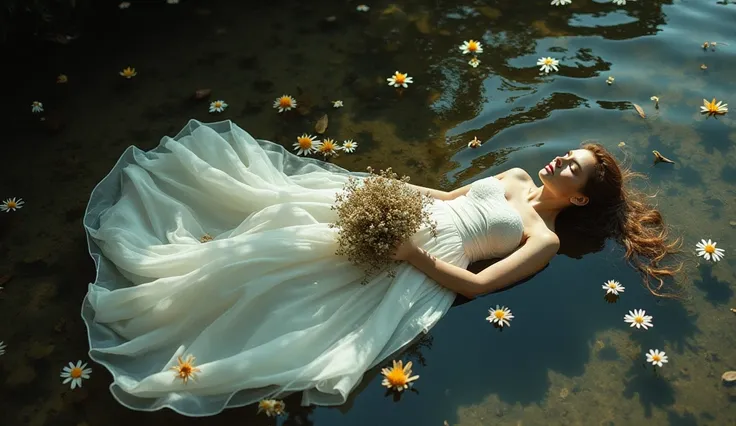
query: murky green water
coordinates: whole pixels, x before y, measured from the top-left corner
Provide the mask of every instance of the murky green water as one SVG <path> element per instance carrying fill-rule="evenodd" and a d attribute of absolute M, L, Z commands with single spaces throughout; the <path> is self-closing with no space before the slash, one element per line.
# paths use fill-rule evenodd
<path fill-rule="evenodd" d="M 183 425 L 276 424 L 275 420 L 255 416 L 255 407 L 234 409 L 209 419 L 188 419 L 169 412 L 137 413 L 117 405 L 107 390 L 111 377 L 99 365 L 81 390 L 70 391 L 58 378 L 61 367 L 70 360 L 86 359 L 87 341 L 79 310 L 88 283 L 94 279 L 93 263 L 86 254 L 81 218 L 89 193 L 129 144 L 152 149 L 163 135 L 173 135 L 191 118 L 207 121 L 231 119 L 255 136 L 291 146 L 297 135 L 310 130 L 323 113 L 330 114 L 328 136 L 358 141 L 358 152 L 333 160 L 350 169 L 393 167 L 419 184 L 449 188 L 516 166 L 533 173 L 552 158 L 588 139 L 598 139 L 649 178 L 649 188 L 673 229 L 682 235 L 690 262 L 681 280 L 690 289 L 688 301 L 654 300 L 621 258 L 622 250 L 613 243 L 580 259 L 559 255 L 548 268 L 523 285 L 455 307 L 409 355 L 422 379 L 397 402 L 386 395 L 374 370 L 343 408 L 299 408 L 296 397 L 287 399 L 290 416 L 278 422 L 287 425 L 451 425 L 736 425 L 736 388 L 722 385 L 720 374 L 736 368 L 734 273 L 736 162 L 734 114 L 708 119 L 698 113 L 703 98 L 735 103 L 736 3 L 720 1 L 629 1 L 624 7 L 601 1 L 573 0 L 573 5 L 554 7 L 547 1 L 372 1 L 369 13 L 356 12 L 357 1 L 261 3 L 183 0 L 179 5 L 143 1 L 122 12 L 112 4 L 81 29 L 81 37 L 66 45 L 38 44 L 4 52 L 2 199 L 21 196 L 27 203 L 22 210 L 0 215 L 0 275 L 12 276 L 0 293 L 0 339 L 9 346 L 0 360 L 0 425 Z M 696 263 L 693 245 L 702 238 L 713 238 L 727 253 L 718 264 Z M 500 333 L 484 321 L 489 305 L 507 304 L 516 316 L 510 329 Z M 654 328 L 645 332 L 628 329 L 622 316 L 636 307 L 654 316 Z M 191 100 L 194 90 L 207 88 L 230 105 L 224 114 L 209 115 L 206 101 Z M 471 68 L 457 47 L 466 39 L 482 39 L 484 47 L 479 67 Z M 292 94 L 303 107 L 295 114 L 279 115 L 270 106 L 280 94 Z M 671 360 L 656 374 L 643 363 L 645 350 L 664 349 Z M 608 279 L 620 280 L 627 290 L 616 304 L 605 303 L 601 286 Z M 409 73 L 415 82 L 399 96 L 385 82 L 395 70 Z M 535 61 L 544 55 L 560 59 L 560 71 L 540 77 Z M 45 103 L 45 122 L 29 112 L 33 100 Z M 654 148 L 677 163 L 652 166 Z M 134 66 L 139 74 L 128 82 L 117 74 L 123 67 Z M 485 142 L 478 150 L 465 147 L 474 136 Z M 700 48 L 704 41 L 718 41 L 714 51 Z M 343 99 L 345 108 L 334 110 L 329 101 Z M 62 72 L 70 77 L 67 85 L 54 82 Z M 643 106 L 646 119 L 635 113 L 632 103 Z M 659 96 L 659 110 L 649 98 Z"/>

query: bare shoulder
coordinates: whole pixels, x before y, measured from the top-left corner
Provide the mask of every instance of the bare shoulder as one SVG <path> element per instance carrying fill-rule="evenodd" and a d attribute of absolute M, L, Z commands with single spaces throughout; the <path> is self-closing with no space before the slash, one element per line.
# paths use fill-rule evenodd
<path fill-rule="evenodd" d="M 533 224 L 535 225 L 529 226 L 525 229 L 525 244 L 532 244 L 541 249 L 552 250 L 556 253 L 560 246 L 560 240 L 557 234 L 549 229 L 543 222 Z"/>
<path fill-rule="evenodd" d="M 533 179 L 532 178 L 526 170 L 516 167 L 518 168 L 513 168 L 508 170 L 504 173 L 508 176 L 518 180 L 525 181 L 530 181 Z"/>

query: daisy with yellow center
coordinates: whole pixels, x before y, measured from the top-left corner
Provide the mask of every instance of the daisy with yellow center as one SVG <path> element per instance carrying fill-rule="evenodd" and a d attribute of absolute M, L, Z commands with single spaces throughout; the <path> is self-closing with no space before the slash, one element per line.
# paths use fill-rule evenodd
<path fill-rule="evenodd" d="M 625 288 L 624 286 L 620 285 L 620 283 L 614 280 L 609 280 L 601 287 L 606 290 L 606 294 L 610 294 L 617 295 L 624 292 Z"/>
<path fill-rule="evenodd" d="M 317 149 L 319 153 L 323 154 L 325 157 L 337 155 L 339 148 L 336 144 L 334 140 L 329 138 L 325 138 Z"/>
<path fill-rule="evenodd" d="M 137 73 L 135 69 L 136 68 L 128 67 L 119 72 L 120 75 L 128 79 L 130 79 L 136 76 L 138 74 Z"/>
<path fill-rule="evenodd" d="M 210 103 L 209 110 L 210 113 L 216 112 L 219 113 L 223 112 L 228 106 L 228 105 L 225 101 L 221 100 L 217 100 Z"/>
<path fill-rule="evenodd" d="M 341 150 L 348 153 L 352 153 L 357 148 L 358 144 L 351 139 L 344 141 L 341 147 Z"/>
<path fill-rule="evenodd" d="M 474 68 L 477 68 L 480 63 L 480 60 L 477 59 L 477 57 L 473 57 L 468 63 L 470 65 Z"/>
<path fill-rule="evenodd" d="M 77 387 L 82 387 L 82 379 L 89 379 L 92 369 L 86 368 L 87 364 L 79 360 L 75 366 L 71 361 L 68 366 L 63 367 L 60 377 L 64 379 L 63 384 L 71 383 L 71 389 L 75 389 Z"/>
<path fill-rule="evenodd" d="M 198 368 L 194 367 L 194 362 L 196 358 L 190 354 L 184 361 L 181 356 L 177 357 L 178 361 L 178 365 L 172 367 L 169 369 L 174 371 L 176 376 L 182 380 L 186 385 L 188 382 L 188 380 L 196 380 L 195 374 L 202 371 Z"/>
<path fill-rule="evenodd" d="M 318 140 L 316 140 L 316 136 L 312 136 L 305 133 L 297 138 L 297 142 L 293 146 L 296 151 L 297 151 L 297 155 L 303 155 L 305 156 L 312 153 L 316 151 L 320 148 L 321 142 Z"/>
<path fill-rule="evenodd" d="M 701 108 L 701 113 L 712 115 L 716 115 L 725 114 L 728 112 L 727 104 L 723 104 L 723 100 L 716 103 L 715 97 L 710 103 L 706 99 L 702 99 L 704 104 Z"/>
<path fill-rule="evenodd" d="M 282 400 L 268 399 L 263 400 L 259 401 L 257 414 L 263 412 L 269 417 L 281 415 L 285 413 L 285 404 Z"/>
<path fill-rule="evenodd" d="M 24 202 L 21 197 L 17 199 L 15 197 L 4 200 L 2 204 L 0 204 L 0 211 L 9 212 L 18 209 L 22 208 Z"/>
<path fill-rule="evenodd" d="M 407 88 L 409 83 L 413 83 L 413 78 L 404 73 L 401 73 L 397 70 L 392 77 L 386 78 L 390 86 Z"/>
<path fill-rule="evenodd" d="M 480 42 L 472 40 L 464 41 L 463 43 L 459 48 L 464 55 L 469 53 L 475 55 L 483 52 L 482 46 Z"/>
<path fill-rule="evenodd" d="M 663 364 L 668 362 L 668 357 L 666 356 L 664 351 L 655 350 L 651 350 L 646 354 L 647 362 L 651 363 L 656 366 L 661 367 L 663 366 Z"/>
<path fill-rule="evenodd" d="M 490 315 L 486 319 L 490 322 L 495 326 L 501 328 L 505 326 L 510 326 L 510 322 L 514 317 L 511 312 L 507 307 L 497 305 L 495 309 L 490 309 L 489 311 Z"/>
<path fill-rule="evenodd" d="M 412 382 L 418 379 L 419 375 L 411 376 L 412 372 L 411 370 L 412 364 L 410 360 L 404 367 L 402 359 L 398 361 L 393 360 L 393 368 L 383 368 L 382 373 L 384 377 L 381 385 L 399 392 L 400 392 L 408 388 Z"/>
<path fill-rule="evenodd" d="M 277 109 L 279 113 L 290 110 L 296 108 L 297 104 L 296 100 L 292 97 L 288 95 L 283 95 L 274 101 L 273 107 Z"/>
<path fill-rule="evenodd" d="M 716 247 L 717 243 L 709 239 L 708 240 L 702 239 L 701 242 L 696 244 L 697 255 L 702 257 L 707 260 L 711 260 L 715 262 L 720 261 L 723 256 L 726 250 Z"/>
<path fill-rule="evenodd" d="M 37 101 L 33 101 L 31 107 L 32 105 L 32 113 L 40 113 L 44 111 L 43 105 L 41 102 Z"/>
<path fill-rule="evenodd" d="M 541 66 L 539 70 L 547 74 L 551 71 L 558 71 L 559 60 L 550 57 L 543 57 L 538 60 L 537 65 Z"/>
<path fill-rule="evenodd" d="M 63 74 L 58 75 L 56 81 L 59 84 L 63 84 L 68 82 L 68 78 L 67 75 Z"/>
<path fill-rule="evenodd" d="M 636 310 L 630 311 L 629 310 L 629 314 L 625 315 L 624 319 L 626 323 L 631 323 L 630 327 L 642 328 L 643 327 L 646 331 L 649 327 L 653 327 L 652 319 L 653 317 L 645 314 L 647 313 L 643 310 Z"/>

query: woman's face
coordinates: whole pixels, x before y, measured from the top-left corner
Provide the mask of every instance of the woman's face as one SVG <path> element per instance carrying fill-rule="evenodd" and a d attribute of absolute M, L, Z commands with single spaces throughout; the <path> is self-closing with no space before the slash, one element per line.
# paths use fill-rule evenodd
<path fill-rule="evenodd" d="M 539 176 L 545 188 L 557 196 L 563 198 L 569 198 L 574 204 L 581 205 L 587 204 L 588 200 L 581 192 L 593 170 L 596 164 L 596 160 L 594 154 L 588 150 L 584 149 L 570 150 L 563 156 L 559 156 L 542 168 L 539 172 Z"/>

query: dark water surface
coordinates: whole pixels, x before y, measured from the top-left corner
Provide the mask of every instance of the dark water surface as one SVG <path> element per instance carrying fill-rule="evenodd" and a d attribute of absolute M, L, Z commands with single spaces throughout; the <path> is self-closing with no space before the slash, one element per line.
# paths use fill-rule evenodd
<path fill-rule="evenodd" d="M 392 167 L 418 184 L 449 189 L 515 166 L 535 174 L 544 164 L 587 139 L 597 139 L 649 179 L 649 189 L 669 223 L 684 238 L 688 269 L 680 279 L 689 289 L 687 301 L 664 301 L 653 298 L 622 259 L 622 250 L 613 243 L 581 258 L 559 255 L 550 266 L 523 285 L 455 307 L 405 358 L 414 360 L 419 382 L 397 402 L 385 394 L 376 371 L 369 374 L 346 406 L 331 408 L 298 408 L 298 396 L 287 399 L 288 417 L 277 421 L 284 425 L 457 425 L 736 425 L 736 388 L 721 384 L 721 373 L 736 369 L 734 273 L 736 153 L 736 111 L 714 119 L 698 114 L 703 97 L 736 103 L 736 3 L 720 1 L 631 1 L 620 7 L 604 1 L 578 0 L 559 8 L 546 1 L 373 1 L 367 13 L 356 12 L 357 1 L 249 2 L 183 0 L 180 5 L 138 1 L 122 12 L 113 2 L 79 30 L 81 37 L 66 45 L 40 43 L 4 51 L 2 111 L 3 124 L 0 198 L 23 197 L 24 209 L 0 215 L 0 276 L 11 275 L 0 294 L 0 340 L 9 345 L 0 360 L 0 425 L 184 425 L 277 424 L 249 407 L 229 410 L 213 418 L 189 419 L 170 412 L 137 413 L 118 406 L 107 390 L 111 376 L 98 365 L 81 390 L 71 391 L 58 377 L 67 361 L 86 360 L 87 341 L 79 310 L 88 283 L 94 280 L 93 264 L 86 252 L 81 220 L 89 193 L 129 144 L 152 149 L 164 135 L 174 136 L 190 118 L 206 121 L 231 119 L 254 136 L 290 146 L 299 134 L 310 131 L 323 112 L 330 115 L 327 136 L 358 141 L 358 150 L 333 161 L 352 170 Z M 693 247 L 702 238 L 713 238 L 727 253 L 718 264 L 697 262 Z M 502 334 L 485 322 L 489 306 L 509 305 L 516 318 Z M 632 332 L 622 317 L 636 307 L 654 316 L 654 329 Z M 480 67 L 471 68 L 457 47 L 468 38 L 484 41 Z M 223 114 L 209 115 L 206 101 L 191 100 L 193 91 L 212 88 L 211 100 L 224 99 L 230 106 Z M 617 304 L 606 303 L 601 286 L 608 279 L 619 280 L 627 289 Z M 396 70 L 409 73 L 415 82 L 399 96 L 385 81 Z M 643 362 L 648 349 L 664 349 L 671 361 L 656 373 Z M 280 115 L 270 105 L 281 94 L 293 94 L 303 108 Z M 540 76 L 535 61 L 544 55 L 560 59 L 560 72 Z M 677 163 L 652 165 L 652 150 L 657 149 Z M 29 111 L 33 100 L 45 103 L 44 121 Z M 129 82 L 117 74 L 123 67 L 134 66 L 139 74 Z M 465 146 L 475 136 L 485 143 L 476 150 Z M 704 41 L 718 41 L 714 51 L 700 48 Z M 334 110 L 329 101 L 343 99 L 345 108 Z M 631 103 L 641 105 L 648 117 L 640 118 Z M 62 72 L 70 77 L 67 85 L 54 82 Z M 659 110 L 649 98 L 659 96 Z"/>

